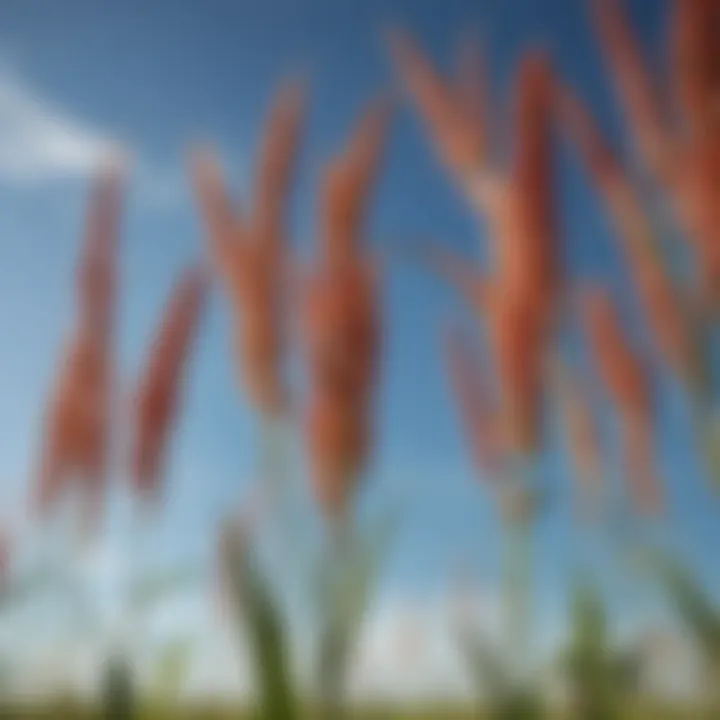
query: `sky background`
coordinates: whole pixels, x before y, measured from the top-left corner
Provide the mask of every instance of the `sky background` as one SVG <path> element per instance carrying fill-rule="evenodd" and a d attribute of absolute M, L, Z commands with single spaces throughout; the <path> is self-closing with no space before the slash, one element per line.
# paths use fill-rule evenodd
<path fill-rule="evenodd" d="M 135 156 L 122 248 L 121 369 L 128 388 L 142 359 L 155 322 L 177 272 L 202 253 L 202 237 L 187 184 L 184 161 L 189 144 L 200 140 L 215 144 L 241 198 L 248 189 L 255 145 L 270 96 L 285 77 L 307 77 L 310 101 L 290 219 L 290 242 L 304 253 L 313 246 L 318 168 L 342 143 L 363 105 L 379 92 L 397 90 L 382 44 L 383 29 L 397 26 L 411 30 L 436 60 L 447 65 L 457 41 L 471 31 L 483 40 L 500 108 L 520 53 L 530 46 L 546 47 L 563 77 L 581 93 L 608 134 L 621 141 L 619 118 L 588 23 L 585 3 L 574 0 L 366 0 L 359 2 L 328 0 L 171 0 L 104 2 L 93 0 L 5 0 L 0 6 L 0 338 L 0 479 L 9 514 L 21 503 L 36 452 L 44 400 L 71 317 L 73 270 L 82 228 L 88 174 L 110 140 L 123 142 Z M 367 515 L 402 501 L 404 528 L 386 565 L 376 615 L 411 606 L 421 615 L 435 612 L 459 568 L 471 565 L 491 605 L 498 572 L 498 528 L 493 505 L 471 466 L 448 389 L 438 340 L 445 325 L 465 315 L 456 297 L 434 278 L 407 263 L 391 267 L 384 290 L 386 340 L 377 412 L 375 453 L 361 501 Z M 235 391 L 226 307 L 216 292 L 203 322 L 169 466 L 166 511 L 157 524 L 158 542 L 168 555 L 209 556 L 217 516 L 253 481 L 255 427 L 246 401 Z M 412 113 L 401 103 L 388 145 L 387 160 L 368 218 L 368 241 L 380 247 L 394 237 L 430 236 L 473 258 L 482 258 L 482 234 L 437 164 Z M 720 582 L 714 550 L 718 542 L 717 507 L 692 458 L 679 394 L 670 386 L 661 398 L 660 454 L 668 487 L 670 519 L 658 532 L 674 541 L 715 590 Z M 566 263 L 573 275 L 607 279 L 632 314 L 606 220 L 570 153 L 558 148 L 558 189 Z M 555 499 L 541 521 L 535 545 L 538 612 L 544 634 L 553 635 L 564 608 L 562 597 L 581 542 L 572 531 L 570 486 L 564 462 L 552 441 L 543 470 Z M 649 50 L 659 56 L 665 2 L 635 0 L 629 3 L 634 24 Z M 608 552 L 592 545 L 593 569 L 602 578 Z M 383 637 L 379 619 L 368 633 Z"/>

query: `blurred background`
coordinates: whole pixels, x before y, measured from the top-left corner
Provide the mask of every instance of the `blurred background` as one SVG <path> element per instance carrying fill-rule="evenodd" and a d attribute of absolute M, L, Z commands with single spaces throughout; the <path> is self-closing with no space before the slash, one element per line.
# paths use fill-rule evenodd
<path fill-rule="evenodd" d="M 556 76 L 580 96 L 603 135 L 632 165 L 638 155 L 597 37 L 589 4 L 572 0 L 392 0 L 338 3 L 327 0 L 168 0 L 112 2 L 5 0 L 0 7 L 0 335 L 0 513 L 11 550 L 7 610 L 0 617 L 0 651 L 6 696 L 22 704 L 57 697 L 97 701 L 113 647 L 128 648 L 139 684 L 168 701 L 240 707 L 257 695 L 253 659 L 218 579 L 218 530 L 230 513 L 247 507 L 266 478 L 259 414 L 238 385 L 230 328 L 237 320 L 214 282 L 182 382 L 182 404 L 174 420 L 159 502 L 141 531 L 134 523 L 123 462 L 110 463 L 106 517 L 91 539 L 68 551 L 65 525 L 37 521 L 30 504 L 48 395 L 62 366 L 62 346 L 74 326 L 76 273 L 91 183 L 108 154 L 120 148 L 127 158 L 126 195 L 119 246 L 115 368 L 118 397 L 130 399 L 175 280 L 185 267 L 206 256 L 205 229 L 189 176 L 192 147 L 212 147 L 241 213 L 251 204 L 259 142 L 276 89 L 289 79 L 303 83 L 306 97 L 284 239 L 299 263 L 310 263 L 317 247 L 322 169 L 344 145 L 369 102 L 381 93 L 391 98 L 393 116 L 360 236 L 367 251 L 382 259 L 382 290 L 378 295 L 382 329 L 367 462 L 353 507 L 357 525 L 374 538 L 377 518 L 391 514 L 393 527 L 352 649 L 345 694 L 351 704 L 434 708 L 432 718 L 475 706 L 476 685 L 457 635 L 458 617 L 469 618 L 485 639 L 503 643 L 504 523 L 493 489 L 498 482 L 476 466 L 448 379 L 442 338 L 455 325 L 473 333 L 476 319 L 458 291 L 414 255 L 424 241 L 438 244 L 491 273 L 488 232 L 434 152 L 422 119 L 407 95 L 387 49 L 388 33 L 398 29 L 411 35 L 436 67 L 448 70 L 459 42 L 474 36 L 484 52 L 498 143 L 513 137 L 513 79 L 528 50 L 545 51 Z M 649 651 L 647 695 L 697 708 L 701 660 L 673 599 L 622 562 L 633 552 L 625 532 L 664 552 L 701 588 L 713 633 L 719 626 L 720 567 L 714 559 L 719 536 L 717 495 L 695 444 L 698 435 L 680 380 L 652 366 L 654 450 L 666 501 L 662 516 L 625 518 L 628 524 L 584 520 L 577 512 L 579 485 L 560 422 L 547 410 L 533 472 L 542 487 L 542 506 L 532 523 L 530 568 L 533 686 L 562 707 L 568 688 L 557 660 L 573 637 L 579 586 L 588 580 L 603 609 L 608 646 Z M 634 284 L 602 200 L 570 144 L 557 137 L 553 154 L 558 260 L 571 294 L 590 279 L 606 287 L 629 338 L 646 352 L 648 331 L 634 296 Z M 328 530 L 314 503 L 300 423 L 290 422 L 282 451 L 283 471 L 292 487 L 291 522 L 270 515 L 257 542 L 260 562 L 282 600 L 298 687 L 311 686 L 313 636 L 302 620 L 306 608 L 303 547 L 321 548 Z M 645 61 L 660 78 L 667 63 L 667 39 L 674 3 L 627 0 L 622 4 Z M 140 568 L 156 578 L 177 567 L 164 589 L 151 588 L 141 631 L 123 632 L 122 578 Z M 596 400 L 599 434 L 610 443 L 603 470 L 607 488 L 623 487 L 623 467 L 607 402 Z M 560 331 L 559 345 L 584 368 L 582 384 L 595 399 L 600 393 L 576 327 Z M 302 350 L 292 343 L 282 363 L 298 398 L 308 397 Z M 48 558 L 63 580 L 24 582 Z M 290 710 L 274 710 L 262 717 L 291 717 Z M 597 717 L 576 709 L 569 717 Z M 292 524 L 295 541 L 282 536 Z"/>

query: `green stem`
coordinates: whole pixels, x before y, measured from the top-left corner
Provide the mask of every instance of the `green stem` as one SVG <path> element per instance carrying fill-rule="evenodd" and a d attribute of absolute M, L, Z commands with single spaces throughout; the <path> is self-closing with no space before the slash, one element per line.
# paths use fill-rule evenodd
<path fill-rule="evenodd" d="M 259 418 L 259 437 L 258 441 L 259 453 L 257 465 L 259 469 L 260 478 L 270 495 L 272 504 L 283 501 L 288 489 L 288 459 L 286 455 L 287 427 L 283 418 L 264 416 Z"/>
<path fill-rule="evenodd" d="M 120 654 L 110 657 L 106 664 L 104 674 L 104 684 L 102 694 L 103 717 L 109 720 L 130 720 L 135 717 L 135 704 L 134 681 L 132 664 L 124 654 Z"/>
<path fill-rule="evenodd" d="M 530 615 L 530 573 L 531 569 L 530 554 L 530 522 L 525 518 L 508 517 L 505 524 L 504 561 L 504 604 L 506 611 L 506 629 L 511 673 L 513 681 L 522 682 L 526 673 L 529 648 L 531 620 Z"/>
<path fill-rule="evenodd" d="M 349 641 L 347 623 L 343 613 L 344 589 L 348 566 L 352 561 L 352 532 L 351 517 L 347 514 L 332 520 L 328 527 L 327 563 L 321 595 L 322 614 L 320 636 L 318 679 L 319 683 L 320 717 L 324 720 L 339 720 L 344 717 L 343 700 Z"/>

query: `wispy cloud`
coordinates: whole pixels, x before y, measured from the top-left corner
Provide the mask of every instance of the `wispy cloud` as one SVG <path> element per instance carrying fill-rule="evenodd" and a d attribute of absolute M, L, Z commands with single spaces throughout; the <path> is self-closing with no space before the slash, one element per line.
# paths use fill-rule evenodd
<path fill-rule="evenodd" d="M 0 182 L 17 186 L 33 186 L 43 183 L 88 177 L 106 157 L 121 153 L 131 158 L 135 180 L 141 198 L 152 205 L 165 206 L 172 204 L 178 196 L 180 188 L 175 173 L 164 172 L 108 133 L 74 116 L 55 103 L 43 97 L 10 68 L 0 63 Z"/>
<path fill-rule="evenodd" d="M 3 180 L 18 183 L 31 183 L 62 178 L 88 175 L 102 158 L 118 149 L 118 144 L 102 133 L 87 126 L 37 95 L 9 70 L 3 68 L 0 72 L 0 176 Z"/>

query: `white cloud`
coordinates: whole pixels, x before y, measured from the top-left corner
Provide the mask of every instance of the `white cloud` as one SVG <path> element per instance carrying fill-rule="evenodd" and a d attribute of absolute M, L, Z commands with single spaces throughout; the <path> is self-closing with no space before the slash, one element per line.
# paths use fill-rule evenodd
<path fill-rule="evenodd" d="M 0 177 L 7 181 L 26 183 L 76 176 L 83 176 L 89 173 L 103 157 L 117 149 L 117 144 L 107 136 L 85 125 L 38 96 L 7 69 L 1 69 L 0 74 Z"/>
<path fill-rule="evenodd" d="M 0 181 L 14 185 L 27 186 L 61 180 L 83 178 L 91 174 L 103 160 L 120 152 L 131 157 L 135 179 L 140 197 L 150 204 L 164 207 L 173 203 L 179 194 L 179 185 L 175 176 L 159 169 L 142 158 L 134 157 L 133 149 L 125 146 L 109 133 L 91 126 L 40 95 L 9 68 L 0 64 Z"/>

